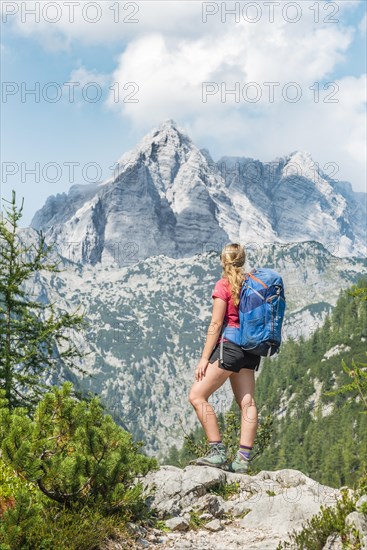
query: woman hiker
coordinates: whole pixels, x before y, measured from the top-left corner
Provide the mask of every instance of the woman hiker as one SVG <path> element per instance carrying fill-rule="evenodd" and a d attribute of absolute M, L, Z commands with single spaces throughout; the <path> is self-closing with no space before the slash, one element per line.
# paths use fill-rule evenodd
<path fill-rule="evenodd" d="M 241 435 L 239 449 L 230 468 L 235 473 L 247 473 L 249 460 L 256 434 L 258 422 L 257 410 L 254 399 L 255 379 L 254 372 L 258 369 L 261 357 L 242 350 L 240 346 L 223 338 L 223 365 L 220 364 L 219 346 L 221 339 L 220 333 L 223 323 L 236 327 L 240 327 L 238 309 L 240 292 L 245 272 L 244 267 L 246 255 L 244 248 L 238 244 L 229 244 L 224 247 L 220 255 L 221 265 L 223 269 L 222 277 L 215 285 L 212 297 L 214 299 L 212 317 L 202 355 L 195 372 L 195 381 L 189 394 L 189 399 L 205 431 L 210 447 L 209 453 L 205 456 L 199 458 L 192 462 L 199 465 L 207 465 L 227 469 L 228 458 L 226 454 L 226 449 L 221 440 L 216 414 L 208 401 L 209 396 L 220 387 L 229 378 L 236 401 L 241 411 Z"/>

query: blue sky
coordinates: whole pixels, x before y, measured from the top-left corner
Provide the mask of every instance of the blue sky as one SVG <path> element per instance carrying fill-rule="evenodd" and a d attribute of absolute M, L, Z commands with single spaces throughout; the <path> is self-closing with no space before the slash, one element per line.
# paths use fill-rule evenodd
<path fill-rule="evenodd" d="M 223 11 L 225 20 L 221 21 L 222 2 L 205 3 L 218 11 L 203 22 L 203 5 L 199 2 L 135 2 L 135 23 L 114 23 L 112 11 L 107 11 L 108 2 L 103 3 L 103 16 L 99 23 L 89 23 L 77 11 L 73 24 L 66 18 L 63 2 L 59 1 L 62 17 L 58 23 L 52 23 L 41 16 L 37 23 L 26 13 L 11 15 L 2 24 L 1 51 L 3 91 L 1 132 L 2 194 L 7 199 L 12 189 L 25 198 L 23 225 L 28 225 L 35 211 L 42 206 L 49 195 L 67 191 L 72 184 L 109 176 L 114 162 L 147 132 L 165 119 L 172 118 L 185 129 L 196 144 L 209 149 L 215 161 L 222 155 L 241 155 L 268 161 L 297 149 L 309 151 L 321 167 L 328 162 L 336 162 L 339 168 L 336 178 L 349 180 L 356 191 L 366 190 L 366 158 L 365 154 L 366 58 L 366 1 L 332 2 L 328 9 L 319 1 L 320 19 L 317 23 L 310 8 L 315 2 L 300 2 L 300 19 L 293 23 L 283 17 L 281 11 L 284 1 L 274 13 L 275 19 L 271 24 L 263 2 L 258 2 L 262 17 L 252 23 L 241 15 L 237 22 Z M 70 102 L 64 82 L 78 82 L 87 89 L 90 82 L 97 82 L 102 95 L 99 101 L 91 104 L 77 92 L 75 103 Z M 220 87 L 231 89 L 237 81 L 242 90 L 247 83 L 255 82 L 262 94 L 257 103 L 220 94 Z M 22 101 L 20 90 L 34 88 L 35 83 L 52 93 L 51 81 L 57 83 L 63 97 L 57 102 L 46 101 L 41 94 L 39 103 L 31 95 Z M 125 82 L 135 82 L 137 103 L 113 102 L 109 87 L 118 83 L 123 97 L 134 88 L 123 91 Z M 336 87 L 322 91 L 324 83 L 337 83 L 337 103 L 315 102 L 309 86 L 319 82 L 321 100 Z M 295 81 L 303 95 L 298 102 L 285 101 L 279 91 Z M 203 82 L 215 83 L 219 90 L 202 101 Z M 274 102 L 270 102 L 265 82 L 279 82 Z M 325 16 L 331 16 L 337 4 L 339 22 L 324 22 Z M 17 87 L 19 91 L 4 98 L 4 84 Z M 39 162 L 39 182 L 28 170 L 33 168 Z M 74 182 L 70 177 L 69 163 L 76 163 Z M 291 10 L 285 15 L 290 19 L 297 16 Z M 248 19 L 255 18 L 255 12 L 250 9 Z M 59 174 L 49 163 L 57 163 Z M 249 2 L 240 2 L 242 10 Z M 99 165 L 99 173 L 90 163 Z"/>

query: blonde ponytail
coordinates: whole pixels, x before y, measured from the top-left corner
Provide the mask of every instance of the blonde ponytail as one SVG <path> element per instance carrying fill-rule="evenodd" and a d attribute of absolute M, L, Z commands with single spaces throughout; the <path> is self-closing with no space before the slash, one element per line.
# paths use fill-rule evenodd
<path fill-rule="evenodd" d="M 240 293 L 245 272 L 244 270 L 244 266 L 246 258 L 246 253 L 244 247 L 236 243 L 231 243 L 224 247 L 220 255 L 221 264 L 223 268 L 222 277 L 230 282 L 232 299 L 235 306 L 239 306 Z"/>

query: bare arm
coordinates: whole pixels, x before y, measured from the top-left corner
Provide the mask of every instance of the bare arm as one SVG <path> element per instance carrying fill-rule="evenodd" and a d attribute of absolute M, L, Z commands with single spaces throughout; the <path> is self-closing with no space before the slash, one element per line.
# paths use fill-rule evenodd
<path fill-rule="evenodd" d="M 225 301 L 220 298 L 215 297 L 213 302 L 213 306 L 212 317 L 208 330 L 206 340 L 203 351 L 201 359 L 208 361 L 210 356 L 217 341 L 220 331 L 222 327 L 226 311 L 227 305 Z"/>

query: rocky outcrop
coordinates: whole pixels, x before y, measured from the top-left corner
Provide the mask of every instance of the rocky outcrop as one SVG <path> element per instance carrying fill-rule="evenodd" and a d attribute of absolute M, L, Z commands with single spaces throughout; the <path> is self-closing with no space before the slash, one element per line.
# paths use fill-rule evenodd
<path fill-rule="evenodd" d="M 352 512 L 346 517 L 345 524 L 353 529 L 356 529 L 359 533 L 361 537 L 361 550 L 367 550 L 367 494 L 364 494 L 357 500 L 356 505 L 356 511 Z"/>
<path fill-rule="evenodd" d="M 366 511 L 367 495 L 363 494 L 356 501 L 357 494 L 346 486 L 336 489 L 320 484 L 297 470 L 262 471 L 253 476 L 226 472 L 213 467 L 188 466 L 183 469 L 165 465 L 141 478 L 137 478 L 143 485 L 147 504 L 165 526 L 164 530 L 129 524 L 129 530 L 134 536 L 137 548 L 212 550 L 239 550 L 245 548 L 252 550 L 274 550 L 288 542 L 290 550 L 295 550 L 299 547 L 291 539 L 290 535 L 301 531 L 307 520 L 319 513 L 321 508 L 333 507 L 345 490 L 352 501 L 356 500 L 355 508 L 345 519 L 346 534 L 350 526 L 358 530 L 360 539 L 359 544 L 353 532 L 349 531 L 351 547 L 367 550 L 367 516 Z M 345 546 L 339 533 L 330 533 L 322 550 L 342 550 Z M 112 545 L 107 550 L 119 550 L 119 546 Z"/>
<path fill-rule="evenodd" d="M 160 536 L 149 534 L 150 540 L 154 548 L 190 548 L 199 550 L 229 550 L 247 547 L 253 550 L 275 550 L 279 542 L 287 540 L 292 530 L 299 531 L 306 520 L 319 512 L 321 506 L 333 506 L 340 495 L 340 491 L 318 483 L 297 470 L 287 469 L 276 471 L 262 471 L 254 476 L 230 473 L 216 468 L 190 465 L 183 469 L 166 465 L 144 477 L 142 481 L 149 505 L 170 530 Z M 143 546 L 149 541 L 142 536 L 139 543 Z"/>

